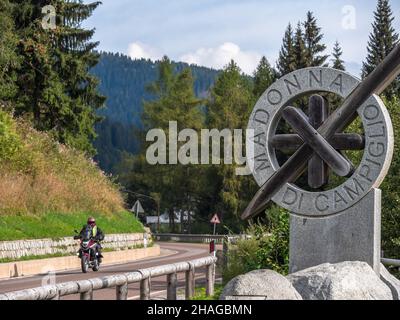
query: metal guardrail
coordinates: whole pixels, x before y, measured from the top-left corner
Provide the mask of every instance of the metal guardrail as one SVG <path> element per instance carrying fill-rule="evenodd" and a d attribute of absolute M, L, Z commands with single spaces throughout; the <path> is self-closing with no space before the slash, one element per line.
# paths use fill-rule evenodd
<path fill-rule="evenodd" d="M 236 244 L 236 242 L 242 239 L 247 239 L 252 237 L 249 235 L 221 235 L 199 234 L 185 234 L 163 233 L 159 233 L 157 234 L 153 234 L 153 239 L 159 241 L 189 242 L 190 243 L 210 243 L 211 241 L 215 241 L 215 244 L 223 244 L 221 255 L 218 254 L 219 250 L 217 250 L 217 256 L 220 256 L 219 262 L 222 267 L 226 267 L 228 264 L 228 255 L 229 245 Z"/>
<path fill-rule="evenodd" d="M 245 235 L 221 235 L 199 234 L 184 234 L 162 233 L 157 234 L 153 234 L 153 238 L 158 241 L 165 241 L 186 242 L 205 243 L 209 243 L 214 240 L 216 244 L 223 244 L 225 240 L 230 243 L 242 238 L 250 237 Z"/>
<path fill-rule="evenodd" d="M 214 240 L 217 244 L 222 244 L 224 240 L 227 237 L 224 235 L 220 235 L 198 234 L 180 234 L 164 233 L 162 234 L 153 234 L 153 238 L 158 241 L 166 241 L 187 242 L 208 243 L 209 243 Z"/>
<path fill-rule="evenodd" d="M 93 300 L 93 291 L 116 287 L 116 300 L 127 300 L 128 296 L 128 285 L 134 283 L 140 282 L 140 300 L 149 300 L 151 293 L 151 278 L 164 275 L 167 276 L 167 300 L 177 300 L 177 274 L 180 272 L 185 272 L 185 298 L 189 299 L 194 296 L 195 290 L 195 269 L 201 267 L 206 267 L 206 294 L 211 297 L 214 293 L 215 277 L 215 265 L 218 258 L 211 256 L 194 260 L 144 269 L 140 269 L 129 273 L 85 280 L 68 282 L 18 291 L 0 294 L 0 300 L 58 300 L 64 296 L 76 294 L 80 294 L 80 300 Z M 400 267 L 400 260 L 382 258 L 381 262 L 385 265 Z"/>
<path fill-rule="evenodd" d="M 187 262 L 183 262 L 143 269 L 128 273 L 85 280 L 68 282 L 1 294 L 0 295 L 0 300 L 59 300 L 61 297 L 74 294 L 80 294 L 80 300 L 93 300 L 93 291 L 116 287 L 116 300 L 127 300 L 128 296 L 128 285 L 134 283 L 140 282 L 140 300 L 149 300 L 151 292 L 151 277 L 167 275 L 167 300 L 177 300 L 177 274 L 181 272 L 185 272 L 185 298 L 188 299 L 194 295 L 195 291 L 195 269 L 201 267 L 206 267 L 206 294 L 211 297 L 214 293 L 215 275 L 215 264 L 218 259 L 212 256 L 203 258 Z"/>
<path fill-rule="evenodd" d="M 400 260 L 384 258 L 381 259 L 382 264 L 386 265 L 387 266 L 391 266 L 400 267 Z"/>

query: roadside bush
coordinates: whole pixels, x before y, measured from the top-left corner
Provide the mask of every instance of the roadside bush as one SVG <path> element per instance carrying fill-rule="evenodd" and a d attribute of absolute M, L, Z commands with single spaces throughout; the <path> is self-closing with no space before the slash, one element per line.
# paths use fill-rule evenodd
<path fill-rule="evenodd" d="M 258 269 L 270 269 L 283 274 L 288 274 L 289 256 L 289 215 L 287 211 L 274 205 L 267 212 L 266 224 L 260 223 L 250 225 L 245 232 L 251 238 L 240 240 L 235 244 L 229 245 L 228 256 L 228 265 L 223 271 L 224 283 L 239 275 Z"/>
<path fill-rule="evenodd" d="M 5 112 L 0 110 L 0 159 L 8 160 L 12 160 L 16 155 L 16 153 L 21 149 L 22 143 L 16 131 L 16 126 L 10 115 Z"/>
<path fill-rule="evenodd" d="M 400 259 L 400 212 L 399 208 L 400 202 L 400 123 L 400 102 L 399 98 L 394 98 L 392 102 L 384 101 L 387 107 L 393 124 L 395 143 L 393 158 L 389 172 L 381 187 L 382 191 L 382 249 L 384 252 L 385 256 L 389 258 Z"/>

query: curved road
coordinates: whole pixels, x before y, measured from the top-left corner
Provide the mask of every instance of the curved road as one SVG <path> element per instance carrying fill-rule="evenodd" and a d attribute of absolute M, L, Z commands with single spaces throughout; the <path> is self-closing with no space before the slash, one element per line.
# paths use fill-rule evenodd
<path fill-rule="evenodd" d="M 90 271 L 85 275 L 79 270 L 69 270 L 56 273 L 54 282 L 58 283 L 88 279 L 97 277 L 101 277 L 121 273 L 131 272 L 135 270 L 196 259 L 206 257 L 209 253 L 209 246 L 205 244 L 169 243 L 163 242 L 158 242 L 161 248 L 161 256 L 139 260 L 130 263 L 115 265 L 102 265 L 99 272 Z M 0 293 L 2 293 L 36 287 L 48 284 L 49 278 L 48 274 L 10 279 L 0 281 Z M 151 285 L 152 298 L 162 298 L 165 296 L 166 282 L 166 276 L 152 278 Z M 108 289 L 104 289 L 94 292 L 93 299 L 106 299 L 115 300 L 115 287 Z M 138 299 L 139 293 L 139 282 L 129 285 L 128 299 Z M 204 269 L 196 270 L 196 283 L 205 282 Z M 184 272 L 178 275 L 178 287 L 184 287 Z M 79 295 L 73 295 L 62 298 L 65 299 L 79 299 Z"/>

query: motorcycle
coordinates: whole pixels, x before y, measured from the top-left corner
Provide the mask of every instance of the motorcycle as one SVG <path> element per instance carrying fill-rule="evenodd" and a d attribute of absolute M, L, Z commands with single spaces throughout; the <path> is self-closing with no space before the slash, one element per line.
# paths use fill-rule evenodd
<path fill-rule="evenodd" d="M 81 269 L 83 273 L 87 273 L 88 269 L 92 268 L 93 271 L 97 272 L 100 266 L 99 257 L 99 253 L 97 249 L 98 243 L 93 239 L 92 235 L 92 231 L 89 227 L 84 230 L 79 235 L 75 235 L 73 238 L 77 240 L 80 239 L 80 248 L 77 254 L 81 261 Z M 77 230 L 74 231 L 78 234 Z"/>

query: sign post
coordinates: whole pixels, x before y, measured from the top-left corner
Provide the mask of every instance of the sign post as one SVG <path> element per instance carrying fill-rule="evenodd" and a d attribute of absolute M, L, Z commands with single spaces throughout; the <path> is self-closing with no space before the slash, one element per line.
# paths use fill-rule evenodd
<path fill-rule="evenodd" d="M 139 214 L 140 213 L 144 213 L 144 210 L 139 200 L 137 200 L 134 205 L 130 211 L 134 213 L 135 213 L 136 217 L 137 219 Z"/>
<path fill-rule="evenodd" d="M 213 229 L 213 235 L 215 235 L 216 231 L 216 225 L 221 223 L 219 218 L 217 214 L 214 214 L 214 215 L 210 221 L 214 226 Z"/>

